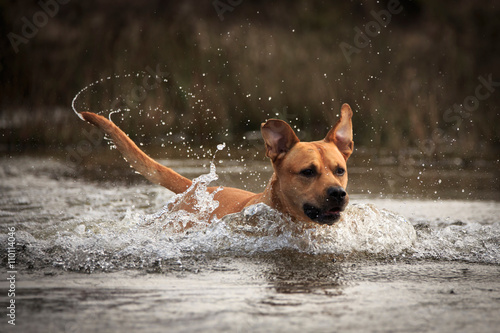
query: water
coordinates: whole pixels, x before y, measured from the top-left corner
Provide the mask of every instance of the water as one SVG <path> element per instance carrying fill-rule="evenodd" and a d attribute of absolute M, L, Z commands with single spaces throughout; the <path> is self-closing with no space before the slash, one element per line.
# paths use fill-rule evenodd
<path fill-rule="evenodd" d="M 383 198 L 379 195 L 367 195 L 366 190 L 378 186 L 362 179 L 363 174 L 350 169 L 350 179 L 357 179 L 350 191 L 351 203 L 337 227 L 294 225 L 268 207 L 259 205 L 211 224 L 205 219 L 216 204 L 203 190 L 204 180 L 226 183 L 234 177 L 247 179 L 242 170 L 227 161 L 209 172 L 210 161 L 167 161 L 180 171 L 191 176 L 202 174 L 198 205 L 206 210 L 200 217 L 165 210 L 165 205 L 176 200 L 169 191 L 133 178 L 131 183 L 109 173 L 90 176 L 61 159 L 46 157 L 17 156 L 1 158 L 0 245 L 7 249 L 9 228 L 15 227 L 16 328 L 8 324 L 7 309 L 3 310 L 0 331 L 47 332 L 116 332 L 120 331 L 177 332 L 229 332 L 382 331 L 496 332 L 500 324 L 500 206 L 496 200 L 468 200 L 456 196 L 440 200 L 416 199 L 403 194 L 396 198 Z M 9 282 L 4 277 L 0 283 L 2 299 L 8 300 Z M 196 221 L 196 227 L 186 232 L 178 232 L 181 222 Z M 2 250 L 2 277 L 7 275 L 7 252 Z M 260 170 L 266 176 L 261 164 L 248 162 L 247 168 Z M 444 173 L 439 178 L 448 181 Z"/>

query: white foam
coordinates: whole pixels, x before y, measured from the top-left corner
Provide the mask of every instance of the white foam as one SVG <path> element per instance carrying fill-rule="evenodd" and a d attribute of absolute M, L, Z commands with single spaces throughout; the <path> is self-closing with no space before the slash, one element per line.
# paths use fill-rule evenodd
<path fill-rule="evenodd" d="M 209 173 L 194 180 L 192 188 L 196 199 L 193 205 L 198 208 L 199 213 L 187 213 L 176 204 L 183 199 L 184 194 L 172 196 L 164 207 L 153 214 L 145 214 L 146 206 L 135 208 L 130 203 L 147 199 L 145 194 L 133 194 L 136 190 L 127 187 L 118 189 L 108 188 L 96 191 L 94 186 L 83 183 L 66 187 L 51 178 L 25 176 L 30 193 L 45 193 L 52 189 L 51 195 L 45 195 L 40 203 L 47 211 L 41 211 L 43 228 L 24 227 L 19 226 L 16 238 L 18 246 L 24 250 L 18 257 L 19 261 L 26 264 L 48 264 L 66 269 L 87 271 L 150 267 L 158 260 L 172 260 L 200 254 L 221 255 L 244 255 L 288 249 L 311 254 L 355 254 L 391 258 L 401 256 L 423 259 L 456 260 L 500 264 L 500 224 L 498 220 L 481 223 L 472 221 L 424 222 L 420 217 L 413 223 L 403 216 L 367 203 L 350 204 L 339 221 L 333 226 L 324 226 L 313 223 L 297 223 L 264 204 L 259 204 L 245 208 L 242 212 L 226 216 L 220 220 L 208 221 L 209 217 L 219 204 L 207 190 L 207 186 L 218 178 L 213 162 Z M 66 207 L 70 215 L 63 221 L 52 212 L 49 207 Z M 145 188 L 157 194 L 154 200 L 165 201 L 165 190 Z M 6 244 L 5 232 L 0 238 L 0 244 Z M 188 223 L 192 223 L 194 227 L 184 230 Z M 125 203 L 119 198 L 130 198 Z"/>

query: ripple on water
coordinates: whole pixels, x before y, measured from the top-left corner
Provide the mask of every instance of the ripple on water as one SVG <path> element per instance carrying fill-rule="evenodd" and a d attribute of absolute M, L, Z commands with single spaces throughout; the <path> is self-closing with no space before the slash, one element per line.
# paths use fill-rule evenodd
<path fill-rule="evenodd" d="M 372 254 L 397 255 L 403 251 L 411 249 L 416 239 L 416 235 L 412 225 L 402 217 L 366 204 L 351 206 L 335 226 L 325 226 L 293 223 L 278 212 L 263 204 L 259 204 L 247 208 L 241 212 L 227 216 L 210 224 L 201 219 L 196 227 L 180 233 L 170 228 L 169 224 L 180 216 L 192 219 L 197 217 L 181 211 L 165 212 L 159 216 L 148 216 L 129 210 L 121 221 L 96 223 L 88 221 L 77 226 L 72 230 L 59 230 L 43 239 L 37 238 L 25 231 L 17 233 L 18 245 L 23 248 L 25 264 L 32 265 L 43 263 L 65 269 L 91 272 L 98 270 L 107 271 L 128 268 L 149 268 L 157 265 L 158 261 L 170 260 L 202 254 L 219 255 L 249 255 L 289 249 L 311 254 L 347 254 L 353 252 L 364 252 Z"/>
<path fill-rule="evenodd" d="M 194 214 L 172 209 L 177 201 L 182 199 L 182 195 L 174 196 L 164 208 L 154 214 L 144 214 L 144 210 L 125 205 L 111 206 L 106 214 L 96 214 L 95 210 L 106 212 L 106 204 L 102 204 L 97 208 L 64 218 L 70 219 L 63 222 L 51 212 L 50 219 L 43 228 L 19 227 L 16 235 L 19 263 L 28 266 L 56 266 L 64 269 L 91 272 L 98 270 L 106 271 L 129 268 L 151 269 L 166 261 L 175 263 L 180 259 L 202 255 L 250 255 L 285 250 L 290 250 L 310 254 L 333 254 L 346 255 L 354 253 L 362 255 L 390 258 L 401 256 L 419 259 L 458 260 L 500 264 L 500 226 L 499 222 L 484 224 L 471 222 L 453 223 L 444 225 L 419 221 L 414 225 L 404 217 L 371 204 L 350 204 L 335 226 L 323 226 L 312 223 L 293 223 L 285 216 L 263 204 L 251 206 L 240 212 L 209 223 L 208 217 L 218 204 L 205 189 L 217 176 L 213 165 L 210 173 L 199 177 L 193 184 L 201 214 Z M 70 188 L 64 201 L 55 201 L 60 206 L 72 198 L 79 198 L 81 192 L 75 192 Z M 175 225 L 184 224 L 195 221 L 194 228 L 179 232 Z M 7 239 L 4 234 L 0 236 L 0 244 L 6 245 Z M 77 205 L 75 209 L 82 209 L 87 206 Z M 97 201 L 108 202 L 99 197 Z"/>

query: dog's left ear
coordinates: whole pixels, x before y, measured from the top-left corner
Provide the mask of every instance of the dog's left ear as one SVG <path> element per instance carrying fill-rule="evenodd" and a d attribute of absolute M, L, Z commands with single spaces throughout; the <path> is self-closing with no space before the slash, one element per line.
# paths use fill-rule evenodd
<path fill-rule="evenodd" d="M 266 156 L 270 158 L 273 162 L 283 154 L 289 151 L 294 145 L 300 141 L 293 130 L 285 121 L 275 119 L 271 119 L 266 122 L 261 124 L 261 131 L 263 138 L 265 142 L 266 150 Z"/>
<path fill-rule="evenodd" d="M 347 160 L 353 151 L 353 142 L 352 121 L 352 117 L 353 113 L 349 105 L 345 103 L 342 105 L 340 118 L 334 127 L 329 131 L 324 140 L 328 142 L 334 143 L 338 148 L 346 160 Z"/>

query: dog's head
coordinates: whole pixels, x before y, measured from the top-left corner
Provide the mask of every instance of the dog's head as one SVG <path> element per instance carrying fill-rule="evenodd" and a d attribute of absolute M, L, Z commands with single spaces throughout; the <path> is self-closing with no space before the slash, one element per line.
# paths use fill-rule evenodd
<path fill-rule="evenodd" d="M 271 119 L 261 125 L 261 130 L 266 146 L 266 155 L 271 159 L 275 174 L 272 181 L 274 201 L 282 211 L 289 213 L 293 217 L 302 220 L 331 225 L 340 218 L 340 214 L 348 204 L 349 198 L 346 190 L 348 179 L 346 163 L 353 150 L 352 129 L 352 110 L 348 104 L 344 104 L 341 109 L 341 116 L 335 126 L 331 129 L 323 140 L 311 142 L 300 142 L 292 128 L 285 122 L 281 120 Z"/>

